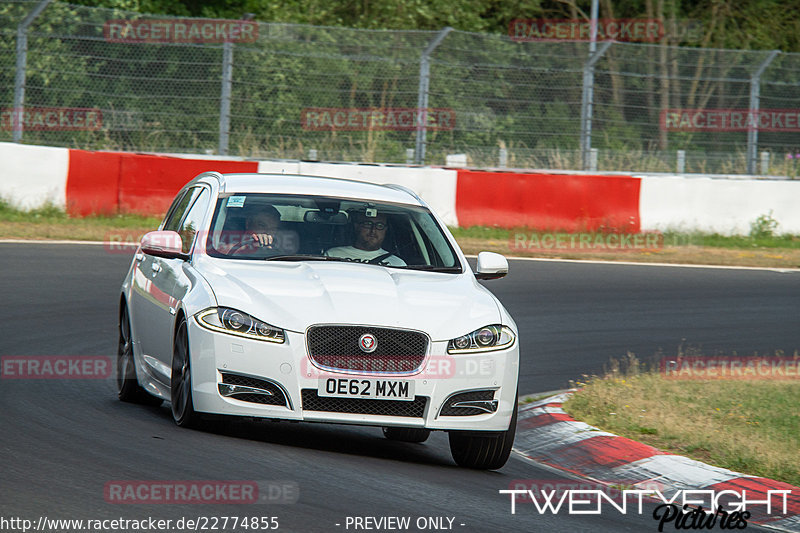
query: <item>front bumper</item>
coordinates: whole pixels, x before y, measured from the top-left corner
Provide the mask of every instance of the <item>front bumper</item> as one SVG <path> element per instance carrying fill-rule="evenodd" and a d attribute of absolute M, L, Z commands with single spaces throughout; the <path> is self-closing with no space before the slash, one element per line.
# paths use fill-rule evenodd
<path fill-rule="evenodd" d="M 383 426 L 420 427 L 436 430 L 503 431 L 508 428 L 517 396 L 517 383 L 519 364 L 518 341 L 505 350 L 475 354 L 447 355 L 446 342 L 431 342 L 421 371 L 413 375 L 381 376 L 353 373 L 322 371 L 312 364 L 307 355 L 304 335 L 287 331 L 285 343 L 278 344 L 232 336 L 202 328 L 195 319 L 189 319 L 189 333 L 194 407 L 198 412 L 263 418 Z M 371 400 L 315 398 L 319 380 L 332 377 L 357 377 L 414 380 L 416 402 L 376 399 Z M 250 385 L 264 381 L 284 393 L 287 401 L 274 405 L 259 403 L 256 396 L 235 395 L 250 402 L 227 395 L 233 390 L 222 381 Z M 473 393 L 456 398 L 463 405 L 477 405 L 477 408 L 447 408 L 452 402 L 447 399 L 462 393 Z M 486 405 L 495 412 L 485 412 Z M 455 411 L 468 414 L 454 415 Z"/>

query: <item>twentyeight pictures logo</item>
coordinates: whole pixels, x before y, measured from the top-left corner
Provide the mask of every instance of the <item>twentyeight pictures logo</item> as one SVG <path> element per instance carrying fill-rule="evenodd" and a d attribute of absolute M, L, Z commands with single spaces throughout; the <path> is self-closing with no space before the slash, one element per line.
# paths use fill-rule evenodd
<path fill-rule="evenodd" d="M 510 514 L 556 515 L 562 513 L 572 515 L 600 515 L 604 513 L 650 515 L 658 522 L 657 531 L 662 532 L 668 527 L 678 529 L 713 529 L 716 525 L 721 529 L 744 529 L 753 514 L 774 519 L 786 516 L 790 506 L 791 490 L 768 490 L 763 493 L 745 490 L 683 490 L 667 491 L 655 481 L 635 488 L 615 488 L 611 485 L 626 487 L 631 485 L 624 481 L 620 484 L 583 482 L 571 482 L 567 480 L 514 480 L 509 489 L 499 490 L 500 494 L 510 495 Z M 652 504 L 645 509 L 645 503 Z"/>

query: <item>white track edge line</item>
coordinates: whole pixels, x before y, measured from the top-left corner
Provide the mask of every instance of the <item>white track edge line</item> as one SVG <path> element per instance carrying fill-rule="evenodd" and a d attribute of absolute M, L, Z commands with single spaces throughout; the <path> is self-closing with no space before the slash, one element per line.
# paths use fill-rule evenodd
<path fill-rule="evenodd" d="M 616 265 L 637 266 L 666 267 L 691 268 L 720 269 L 743 270 L 771 271 L 781 273 L 785 273 L 800 272 L 800 268 L 778 267 L 760 267 L 746 266 L 724 265 L 711 265 L 695 264 L 673 263 L 640 262 L 628 261 L 616 261 L 594 260 L 544 258 L 525 257 L 507 256 L 507 259 L 525 261 L 552 262 L 590 264 Z M 466 257 L 473 258 L 478 257 L 474 255 L 467 255 Z"/>

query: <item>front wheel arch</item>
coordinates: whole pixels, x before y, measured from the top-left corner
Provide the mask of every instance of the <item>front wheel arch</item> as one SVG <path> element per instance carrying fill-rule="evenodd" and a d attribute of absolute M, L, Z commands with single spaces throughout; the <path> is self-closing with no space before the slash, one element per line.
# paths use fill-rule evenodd
<path fill-rule="evenodd" d="M 495 470 L 501 468 L 507 461 L 512 450 L 516 429 L 518 413 L 518 395 L 514 397 L 514 406 L 508 429 L 500 433 L 485 435 L 481 435 L 474 432 L 454 431 L 449 432 L 449 440 L 452 457 L 459 466 L 475 469 Z"/>
<path fill-rule="evenodd" d="M 162 400 L 146 392 L 139 384 L 137 375 L 133 349 L 133 331 L 130 316 L 130 309 L 125 298 L 121 295 L 118 319 L 118 328 L 120 336 L 116 366 L 118 393 L 119 399 L 126 402 L 157 406 L 161 404 Z"/>

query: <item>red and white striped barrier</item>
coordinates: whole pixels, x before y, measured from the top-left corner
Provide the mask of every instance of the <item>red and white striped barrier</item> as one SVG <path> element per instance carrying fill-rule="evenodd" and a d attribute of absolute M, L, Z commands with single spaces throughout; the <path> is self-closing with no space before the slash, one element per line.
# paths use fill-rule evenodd
<path fill-rule="evenodd" d="M 631 174 L 588 174 L 577 172 L 536 172 L 484 171 L 391 165 L 307 162 L 303 161 L 248 161 L 238 158 L 162 155 L 80 150 L 0 143 L 0 159 L 4 164 L 5 177 L 0 182 L 0 197 L 19 207 L 30 208 L 50 203 L 77 215 L 126 212 L 161 215 L 179 188 L 202 171 L 239 172 L 275 172 L 339 177 L 378 183 L 398 183 L 414 190 L 450 225 L 473 226 L 525 227 L 561 231 L 606 231 L 629 233 L 671 230 L 747 234 L 753 221 L 767 214 L 778 223 L 777 232 L 800 234 L 800 210 L 796 209 L 800 194 L 800 180 L 725 179 L 697 176 L 647 176 Z"/>
<path fill-rule="evenodd" d="M 0 159 L 3 175 L 0 179 L 0 199 L 6 200 L 16 207 L 28 209 L 49 205 L 53 205 L 62 208 L 66 207 L 66 187 L 69 159 L 69 149 L 22 145 L 7 143 L 0 143 Z"/>
<path fill-rule="evenodd" d="M 475 226 L 525 227 L 574 231 L 593 231 L 605 228 L 634 233 L 640 230 L 639 199 L 640 179 L 629 176 L 530 173 L 495 172 L 459 170 L 455 203 L 459 223 L 463 226 Z"/>

